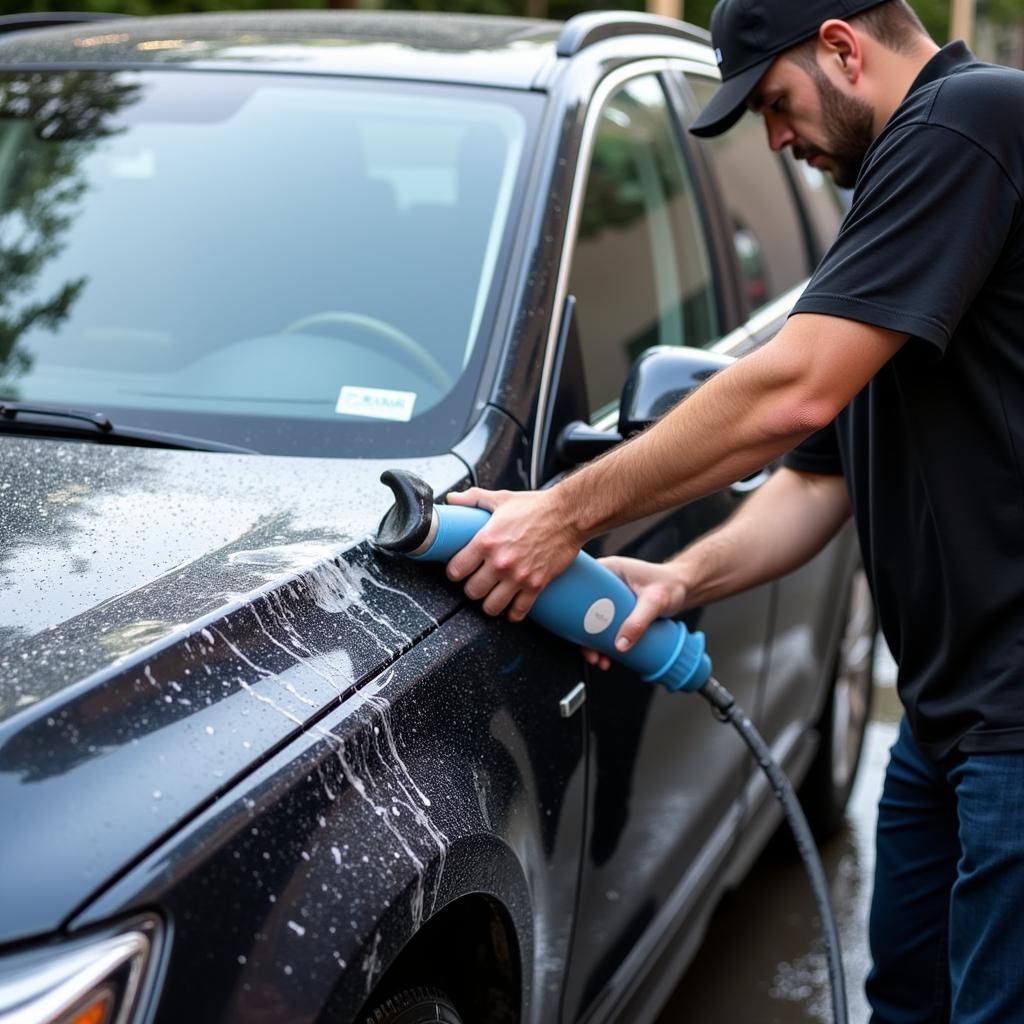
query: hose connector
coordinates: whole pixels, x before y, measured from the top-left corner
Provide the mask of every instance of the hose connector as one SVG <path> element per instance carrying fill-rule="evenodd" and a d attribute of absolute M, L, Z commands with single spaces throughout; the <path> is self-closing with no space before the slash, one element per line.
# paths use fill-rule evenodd
<path fill-rule="evenodd" d="M 644 681 L 660 685 L 671 692 L 685 691 L 690 692 L 698 690 L 709 678 L 712 670 L 711 662 L 705 651 L 705 638 L 702 632 L 689 632 L 682 624 L 678 624 L 678 638 L 672 653 L 663 666 L 655 672 L 642 677 Z"/>

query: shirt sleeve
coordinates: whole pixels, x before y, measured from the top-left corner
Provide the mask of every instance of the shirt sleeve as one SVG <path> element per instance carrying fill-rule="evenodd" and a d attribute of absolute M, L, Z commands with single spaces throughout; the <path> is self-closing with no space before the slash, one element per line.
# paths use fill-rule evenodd
<path fill-rule="evenodd" d="M 841 475 L 843 471 L 840 455 L 836 427 L 835 422 L 812 435 L 784 456 L 782 460 L 783 466 L 797 471 L 827 475 Z"/>
<path fill-rule="evenodd" d="M 1019 197 L 1014 185 L 996 159 L 985 149 L 956 130 L 938 124 L 916 123 L 898 129 L 863 169 L 852 206 L 831 249 L 827 253 L 792 312 L 825 314 L 863 322 L 925 339 L 944 351 L 956 328 L 995 267 L 1018 214 Z"/>

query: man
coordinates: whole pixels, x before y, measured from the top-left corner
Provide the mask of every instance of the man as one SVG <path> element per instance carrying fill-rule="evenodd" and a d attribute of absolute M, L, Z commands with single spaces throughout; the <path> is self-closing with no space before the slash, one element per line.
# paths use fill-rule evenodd
<path fill-rule="evenodd" d="M 712 492 L 791 451 L 771 480 L 729 522 L 664 565 L 609 558 L 640 598 L 616 642 L 626 650 L 656 616 L 677 613 L 783 574 L 816 554 L 853 511 L 882 628 L 900 666 L 899 689 L 907 714 L 892 755 L 880 810 L 871 939 L 874 964 L 867 986 L 874 1022 L 1004 1022 L 1024 1019 L 1024 535 L 1024 74 L 982 64 L 959 42 L 938 50 L 904 0 L 721 0 L 713 15 L 712 30 L 724 84 L 693 127 L 697 135 L 726 131 L 748 107 L 763 116 L 772 149 L 786 148 L 856 191 L 839 236 L 776 339 L 713 378 L 650 430 L 545 492 L 518 494 L 473 489 L 449 500 L 493 510 L 492 522 L 450 563 L 449 572 L 488 613 L 522 620 L 540 589 L 568 564 L 584 541 L 612 527 Z"/>

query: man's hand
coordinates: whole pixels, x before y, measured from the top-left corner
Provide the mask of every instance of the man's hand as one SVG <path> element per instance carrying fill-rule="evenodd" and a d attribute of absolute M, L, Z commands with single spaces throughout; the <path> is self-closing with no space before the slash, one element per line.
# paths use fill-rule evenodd
<path fill-rule="evenodd" d="M 452 581 L 465 580 L 464 590 L 471 599 L 483 601 L 483 611 L 495 617 L 507 608 L 509 621 L 517 622 L 524 618 L 542 589 L 571 564 L 585 539 L 574 527 L 555 487 L 546 491 L 525 492 L 489 491 L 479 488 L 448 494 L 449 504 L 483 508 L 493 513 L 490 522 L 448 563 L 447 574 Z"/>
<path fill-rule="evenodd" d="M 625 651 L 636 645 L 646 630 L 657 618 L 677 615 L 685 609 L 687 592 L 678 563 L 656 563 L 630 558 L 612 556 L 600 560 L 601 564 L 618 575 L 637 596 L 637 603 L 633 611 L 623 622 L 615 643 L 617 650 Z M 596 651 L 585 648 L 582 653 L 586 661 L 604 670 L 610 666 L 610 658 Z"/>

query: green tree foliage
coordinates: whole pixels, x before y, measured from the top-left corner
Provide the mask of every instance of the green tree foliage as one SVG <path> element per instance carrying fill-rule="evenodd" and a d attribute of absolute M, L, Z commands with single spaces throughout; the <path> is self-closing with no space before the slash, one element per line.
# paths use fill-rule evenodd
<path fill-rule="evenodd" d="M 524 14 L 531 0 L 0 0 L 0 14 L 66 10 L 131 14 L 135 15 L 276 8 L 365 7 L 514 15 Z M 936 41 L 943 43 L 948 40 L 951 0 L 909 0 Z M 548 0 L 549 16 L 564 19 L 587 10 L 607 9 L 644 10 L 643 0 L 620 0 L 606 3 L 583 0 Z M 998 26 L 1024 22 L 1024 0 L 978 0 L 978 14 Z M 715 0 L 684 0 L 685 20 L 707 28 Z"/>
<path fill-rule="evenodd" d="M 0 14 L 22 14 L 34 12 L 56 12 L 60 11 L 99 12 L 134 15 L 152 15 L 194 12 L 244 10 L 275 8 L 322 8 L 338 5 L 322 0 L 240 0 L 0 0 Z M 404 6 L 411 7 L 419 6 L 414 0 Z"/>
<path fill-rule="evenodd" d="M 86 282 L 83 278 L 63 283 L 55 293 L 43 298 L 35 293 L 38 278 L 45 265 L 63 249 L 63 237 L 85 188 L 77 166 L 91 145 L 114 132 L 107 122 L 116 111 L 133 100 L 138 87 L 105 73 L 85 71 L 58 76 L 33 71 L 4 77 L 0 85 L 0 152 L 19 151 L 17 159 L 5 161 L 5 174 L 0 184 L 3 213 L 0 224 L 0 397 L 17 397 L 17 379 L 29 366 L 32 357 L 17 344 L 30 327 L 55 328 L 66 316 Z"/>
<path fill-rule="evenodd" d="M 908 0 L 934 39 L 941 44 L 948 41 L 951 4 L 950 0 Z M 978 0 L 978 16 L 986 18 L 997 25 L 1007 25 L 1021 22 L 1024 18 L 1024 0 Z M 686 20 L 704 27 L 709 26 L 711 13 L 716 0 L 684 0 Z"/>

